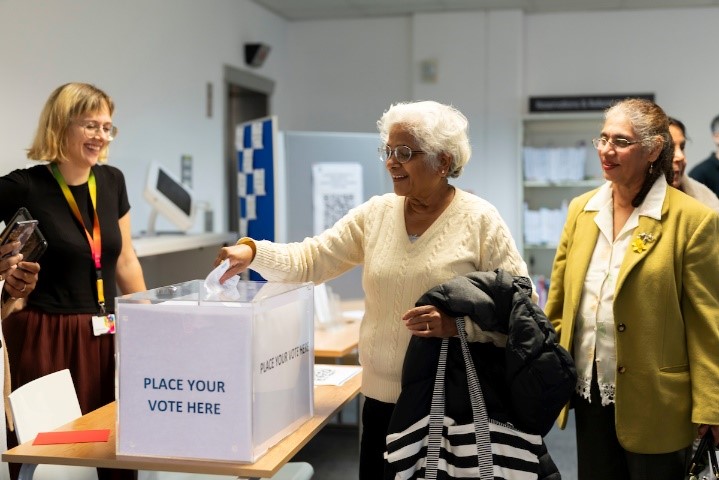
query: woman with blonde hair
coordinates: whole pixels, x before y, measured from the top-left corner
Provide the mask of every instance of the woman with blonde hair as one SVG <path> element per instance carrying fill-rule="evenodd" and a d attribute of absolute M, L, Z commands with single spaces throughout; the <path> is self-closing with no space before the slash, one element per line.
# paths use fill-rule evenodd
<path fill-rule="evenodd" d="M 118 169 L 102 163 L 106 160 L 109 146 L 118 133 L 112 122 L 114 103 L 106 93 L 94 86 L 82 83 L 68 83 L 57 88 L 49 97 L 41 114 L 35 138 L 26 156 L 44 163 L 27 169 L 15 170 L 0 179 L 0 217 L 6 220 L 20 207 L 26 207 L 38 223 L 48 243 L 47 251 L 39 260 L 42 270 L 36 288 L 28 297 L 26 307 L 4 319 L 2 325 L 6 340 L 13 389 L 40 377 L 66 368 L 70 369 L 83 413 L 87 413 L 114 400 L 114 299 L 117 294 L 116 284 L 124 294 L 146 290 L 141 267 L 131 243 L 130 208 L 123 174 Z"/>

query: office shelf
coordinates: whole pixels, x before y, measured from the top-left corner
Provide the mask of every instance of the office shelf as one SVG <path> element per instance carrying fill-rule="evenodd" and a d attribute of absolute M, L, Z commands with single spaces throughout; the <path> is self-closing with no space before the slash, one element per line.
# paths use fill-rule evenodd
<path fill-rule="evenodd" d="M 549 278 L 556 249 L 566 217 L 566 207 L 573 198 L 604 183 L 599 161 L 591 140 L 599 135 L 603 121 L 601 112 L 579 113 L 534 114 L 523 117 L 522 124 L 522 147 L 521 151 L 522 171 L 521 185 L 523 210 L 522 215 L 523 247 L 524 257 L 537 285 L 539 277 Z"/>

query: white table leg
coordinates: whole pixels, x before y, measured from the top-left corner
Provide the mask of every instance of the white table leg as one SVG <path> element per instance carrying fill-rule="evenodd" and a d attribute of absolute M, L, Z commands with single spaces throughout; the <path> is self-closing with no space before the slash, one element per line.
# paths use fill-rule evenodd
<path fill-rule="evenodd" d="M 21 467 L 18 478 L 18 480 L 32 480 L 35 470 L 37 466 L 36 464 L 27 464 L 23 463 Z"/>

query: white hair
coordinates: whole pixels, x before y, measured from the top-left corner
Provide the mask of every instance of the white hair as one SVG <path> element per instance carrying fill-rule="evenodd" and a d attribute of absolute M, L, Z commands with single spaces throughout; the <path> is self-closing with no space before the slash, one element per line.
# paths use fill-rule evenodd
<path fill-rule="evenodd" d="M 377 122 L 381 140 L 385 145 L 388 141 L 389 133 L 393 126 L 400 125 L 415 138 L 420 149 L 427 152 L 426 160 L 430 166 L 436 169 L 439 167 L 438 154 L 447 153 L 451 158 L 451 164 L 447 175 L 454 178 L 458 177 L 471 156 L 471 148 L 468 137 L 468 120 L 461 112 L 452 106 L 432 101 L 393 103 Z"/>

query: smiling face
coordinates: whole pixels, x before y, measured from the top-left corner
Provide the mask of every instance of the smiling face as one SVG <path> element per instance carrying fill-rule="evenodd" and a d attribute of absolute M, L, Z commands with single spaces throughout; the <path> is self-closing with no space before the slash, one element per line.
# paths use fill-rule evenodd
<path fill-rule="evenodd" d="M 676 125 L 670 125 L 669 129 L 674 145 L 674 153 L 672 166 L 674 171 L 674 177 L 672 183 L 673 187 L 680 189 L 682 182 L 682 180 L 687 163 L 684 151 L 686 144 L 686 138 L 680 127 Z"/>
<path fill-rule="evenodd" d="M 103 149 L 107 147 L 109 140 L 107 136 L 102 134 L 102 129 L 96 130 L 97 135 L 89 135 L 85 132 L 91 130 L 84 127 L 92 123 L 96 126 L 109 125 L 113 123 L 108 108 L 104 107 L 98 111 L 85 113 L 72 120 L 67 130 L 66 137 L 66 160 L 75 167 L 84 168 L 89 168 L 97 164 L 101 156 Z"/>
<path fill-rule="evenodd" d="M 631 142 L 640 141 L 628 119 L 620 113 L 616 113 L 607 117 L 600 136 L 610 141 L 598 148 L 598 152 L 604 177 L 615 184 L 628 189 L 638 191 L 643 183 L 651 162 L 657 158 L 658 151 L 648 153 L 641 143 L 636 143 L 622 147 L 618 147 L 610 143 L 621 138 Z"/>
<path fill-rule="evenodd" d="M 429 166 L 426 160 L 427 153 L 413 153 L 409 161 L 399 164 L 394 154 L 386 160 L 385 165 L 392 178 L 395 195 L 419 198 L 426 198 L 442 186 L 446 185 L 446 180 L 438 171 Z M 416 140 L 402 125 L 396 124 L 390 130 L 387 145 L 393 150 L 399 146 L 406 146 L 415 151 L 421 150 Z M 441 171 L 445 167 L 440 166 Z"/>

